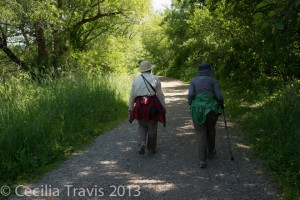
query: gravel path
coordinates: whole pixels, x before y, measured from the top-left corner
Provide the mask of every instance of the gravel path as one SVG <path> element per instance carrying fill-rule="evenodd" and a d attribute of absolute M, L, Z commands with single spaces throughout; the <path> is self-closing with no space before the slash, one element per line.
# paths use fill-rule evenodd
<path fill-rule="evenodd" d="M 159 128 L 157 154 L 153 155 L 138 155 L 137 123 L 130 124 L 126 121 L 116 128 L 99 136 L 92 145 L 81 152 L 76 156 L 66 161 L 57 169 L 44 175 L 40 182 L 25 186 L 16 190 L 21 195 L 26 195 L 22 192 L 25 187 L 27 197 L 12 196 L 8 199 L 133 199 L 131 198 L 148 200 L 155 199 L 177 200 L 190 199 L 227 200 L 280 199 L 281 192 L 269 183 L 265 172 L 262 167 L 261 161 L 253 154 L 250 146 L 233 130 L 233 124 L 228 122 L 228 127 L 231 139 L 232 150 L 235 160 L 231 162 L 223 119 L 219 118 L 217 129 L 217 155 L 208 161 L 208 166 L 205 170 L 199 168 L 197 156 L 196 142 L 191 119 L 189 115 L 186 97 L 188 85 L 176 80 L 168 78 L 161 78 L 163 90 L 166 96 L 167 110 L 167 126 L 165 130 L 160 123 Z"/>

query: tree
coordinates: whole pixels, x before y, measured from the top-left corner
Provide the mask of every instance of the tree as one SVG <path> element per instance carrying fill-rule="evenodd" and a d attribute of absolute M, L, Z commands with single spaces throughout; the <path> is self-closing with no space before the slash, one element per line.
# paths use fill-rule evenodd
<path fill-rule="evenodd" d="M 173 0 L 172 8 L 165 13 L 165 18 L 163 27 L 168 39 L 169 46 L 168 50 L 172 52 L 173 57 L 170 66 L 169 64 L 170 71 L 180 72 L 180 76 L 187 73 L 190 67 L 195 66 L 200 62 L 206 61 L 214 63 L 222 78 L 249 86 L 254 85 L 256 80 L 262 77 L 278 77 L 288 80 L 300 76 L 300 56 L 299 51 L 300 31 L 300 22 L 299 11 L 300 1 L 289 0 L 285 1 L 275 0 L 242 0 L 238 1 L 222 0 Z M 249 85 L 244 83 L 248 81 Z"/>
<path fill-rule="evenodd" d="M 2 13 L 0 21 L 0 48 L 12 62 L 16 63 L 22 70 L 28 71 L 33 74 L 37 73 L 45 73 L 52 68 L 56 74 L 61 70 L 64 70 L 66 58 L 72 51 L 84 51 L 88 49 L 90 44 L 105 34 L 112 34 L 115 32 L 121 32 L 127 34 L 129 27 L 137 24 L 150 5 L 150 0 L 134 0 L 130 1 L 124 0 L 84 0 L 80 1 L 70 0 L 29 0 L 25 1 L 19 0 L 2 0 L 0 4 L 0 12 Z"/>
<path fill-rule="evenodd" d="M 256 7 L 256 14 L 253 16 L 257 31 L 264 44 L 264 50 L 263 54 L 266 65 L 265 70 L 269 75 L 280 75 L 286 80 L 295 77 L 300 77 L 300 53 L 299 55 L 300 47 L 300 17 L 299 15 L 300 1 L 290 0 L 285 1 L 273 0 L 262 0 Z"/>

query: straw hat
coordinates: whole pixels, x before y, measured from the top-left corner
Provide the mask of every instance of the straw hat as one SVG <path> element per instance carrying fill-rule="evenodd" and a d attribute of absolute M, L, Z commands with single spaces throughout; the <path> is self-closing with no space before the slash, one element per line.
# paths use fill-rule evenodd
<path fill-rule="evenodd" d="M 151 64 L 149 61 L 145 60 L 146 61 L 142 61 L 140 64 L 141 67 L 140 68 L 138 71 L 140 72 L 144 72 L 152 70 L 156 65 Z"/>

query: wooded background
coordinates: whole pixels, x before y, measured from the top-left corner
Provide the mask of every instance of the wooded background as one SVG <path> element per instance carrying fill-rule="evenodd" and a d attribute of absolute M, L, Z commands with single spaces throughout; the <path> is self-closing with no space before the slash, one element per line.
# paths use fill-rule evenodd
<path fill-rule="evenodd" d="M 157 65 L 155 74 L 177 78 L 189 82 L 196 74 L 198 65 L 203 62 L 209 62 L 217 72 L 215 77 L 220 83 L 225 99 L 227 113 L 248 138 L 259 156 L 265 159 L 271 178 L 284 192 L 284 199 L 298 199 L 300 195 L 300 131 L 300 108 L 300 0 L 172 0 L 172 7 L 162 12 L 154 12 L 149 0 L 0 0 L 0 73 L 1 113 L 0 152 L 2 184 L 13 184 L 32 173 L 32 168 L 46 166 L 58 159 L 60 154 L 65 154 L 75 148 L 70 141 L 80 142 L 100 132 L 99 121 L 92 122 L 95 116 L 100 120 L 105 110 L 98 109 L 97 113 L 91 108 L 98 106 L 102 94 L 108 95 L 106 100 L 114 103 L 111 119 L 116 117 L 117 121 L 126 117 L 126 103 L 130 86 L 130 80 L 135 74 L 140 60 L 146 59 Z M 54 135 L 58 136 L 51 141 L 40 142 Z M 50 126 L 54 129 L 48 135 L 44 133 Z M 45 135 L 36 144 L 37 135 Z M 23 143 L 14 142 L 22 137 Z M 79 132 L 76 137 L 68 133 Z M 42 123 L 40 112 L 45 115 Z M 112 88 L 107 88 L 107 84 L 112 84 Z M 76 106 L 83 108 L 77 112 Z M 49 121 L 49 116 L 53 116 L 53 121 Z M 34 148 L 28 144 L 35 144 Z M 76 120 L 76 125 L 71 123 Z"/>

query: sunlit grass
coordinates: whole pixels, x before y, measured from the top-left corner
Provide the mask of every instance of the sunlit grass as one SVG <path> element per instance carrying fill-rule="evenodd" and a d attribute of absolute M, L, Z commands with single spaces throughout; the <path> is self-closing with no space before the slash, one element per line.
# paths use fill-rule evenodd
<path fill-rule="evenodd" d="M 21 179 L 31 174 L 36 174 L 46 166 L 56 161 L 61 159 L 77 148 L 91 141 L 91 139 L 105 131 L 113 125 L 125 119 L 127 115 L 127 102 L 130 86 L 130 78 L 125 75 L 121 76 L 112 75 L 108 76 L 95 75 L 91 76 L 83 75 L 67 76 L 61 79 L 40 84 L 32 81 L 27 77 L 16 78 L 10 77 L 2 80 L 0 84 L 0 167 L 0 174 L 1 178 L 0 185 L 9 184 L 13 184 L 16 180 Z"/>

